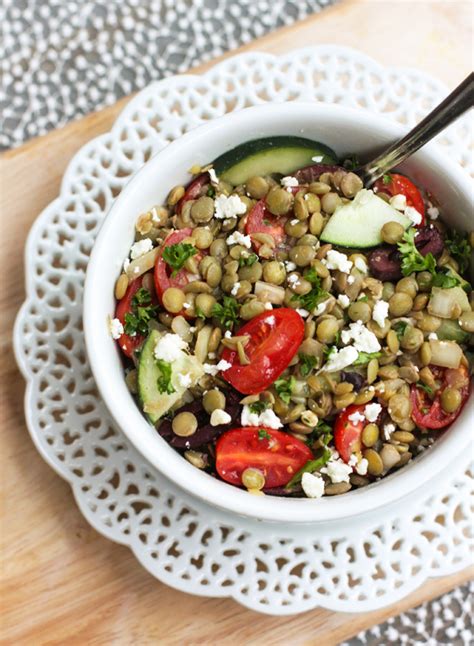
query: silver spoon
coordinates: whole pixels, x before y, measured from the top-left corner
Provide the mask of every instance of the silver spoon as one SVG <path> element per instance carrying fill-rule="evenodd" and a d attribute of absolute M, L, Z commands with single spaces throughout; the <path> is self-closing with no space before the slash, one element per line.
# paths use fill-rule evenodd
<path fill-rule="evenodd" d="M 401 163 L 459 117 L 470 108 L 474 106 L 474 73 L 471 73 L 454 91 L 435 108 L 418 124 L 407 134 L 401 139 L 395 142 L 386 150 L 373 160 L 353 171 L 360 176 L 366 187 L 370 186 L 379 178 Z"/>

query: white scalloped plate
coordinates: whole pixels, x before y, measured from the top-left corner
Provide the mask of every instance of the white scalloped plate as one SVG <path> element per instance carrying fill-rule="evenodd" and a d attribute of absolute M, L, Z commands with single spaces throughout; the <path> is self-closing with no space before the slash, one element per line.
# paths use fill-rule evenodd
<path fill-rule="evenodd" d="M 29 431 L 41 455 L 72 486 L 77 503 L 89 523 L 107 538 L 129 546 L 143 566 L 161 581 L 187 592 L 205 596 L 230 596 L 249 608 L 270 614 L 293 614 L 319 606 L 341 611 L 367 611 L 396 602 L 430 577 L 450 574 L 471 564 L 471 513 L 468 502 L 474 479 L 467 460 L 441 474 L 433 490 L 420 493 L 416 500 L 403 500 L 391 508 L 353 520 L 349 528 L 342 523 L 287 528 L 232 516 L 190 497 L 153 469 L 112 423 L 103 403 L 98 398 L 86 359 L 81 320 L 81 301 L 85 267 L 95 235 L 114 198 L 131 176 L 152 155 L 193 126 L 230 111 L 265 101 L 312 100 L 368 108 L 411 126 L 447 93 L 444 85 L 414 70 L 386 69 L 356 51 L 331 45 L 295 51 L 280 57 L 258 53 L 243 54 L 226 60 L 201 76 L 177 76 L 151 84 L 129 103 L 110 132 L 88 143 L 73 158 L 63 178 L 60 196 L 41 213 L 30 231 L 25 251 L 27 299 L 18 314 L 14 333 L 15 355 L 26 380 L 25 411 Z M 470 171 L 470 129 L 467 117 L 458 121 L 439 138 L 447 154 Z"/>

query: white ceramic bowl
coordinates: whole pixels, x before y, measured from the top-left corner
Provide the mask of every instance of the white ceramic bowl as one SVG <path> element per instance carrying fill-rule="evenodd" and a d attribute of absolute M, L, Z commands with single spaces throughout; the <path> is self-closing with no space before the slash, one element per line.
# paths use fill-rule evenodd
<path fill-rule="evenodd" d="M 305 103 L 264 104 L 227 115 L 194 129 L 156 155 L 132 178 L 113 205 L 96 240 L 87 271 L 84 300 L 84 327 L 88 354 L 94 377 L 103 398 L 117 424 L 140 452 L 161 472 L 185 490 L 212 505 L 255 518 L 289 523 L 322 521 L 342 519 L 384 506 L 409 494 L 414 495 L 451 462 L 455 465 L 456 458 L 469 444 L 472 407 L 466 406 L 457 421 L 435 446 L 399 471 L 369 486 L 337 497 L 314 500 L 256 496 L 217 480 L 192 466 L 165 442 L 143 416 L 126 387 L 118 348 L 108 333 L 107 318 L 114 310 L 114 284 L 134 238 L 134 226 L 137 216 L 154 204 L 163 203 L 171 186 L 189 182 L 188 168 L 196 164 L 203 165 L 244 141 L 271 135 L 295 135 L 321 141 L 334 149 L 338 154 L 353 153 L 365 157 L 402 134 L 404 129 L 377 115 L 361 110 Z M 467 230 L 472 213 L 470 180 L 432 143 L 412 157 L 403 168 L 414 180 L 434 193 L 453 226 Z"/>

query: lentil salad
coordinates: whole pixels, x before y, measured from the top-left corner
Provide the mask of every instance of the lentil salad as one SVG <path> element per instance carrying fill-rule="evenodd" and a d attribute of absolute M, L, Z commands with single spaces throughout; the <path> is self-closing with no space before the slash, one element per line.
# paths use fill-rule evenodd
<path fill-rule="evenodd" d="M 339 494 L 364 486 L 398 469 L 432 444 L 460 412 L 469 394 L 469 360 L 474 328 L 471 286 L 465 278 L 474 237 L 446 229 L 434 199 L 398 172 L 388 174 L 369 191 L 350 169 L 350 162 L 339 164 L 327 147 L 315 143 L 310 165 L 281 167 L 282 155 L 262 172 L 245 175 L 247 159 L 227 152 L 227 159 L 240 160 L 229 167 L 217 160 L 206 168 L 193 168 L 190 185 L 173 187 L 164 206 L 156 206 L 136 219 L 136 239 L 114 289 L 118 307 L 109 327 L 124 355 L 127 386 L 158 433 L 194 466 L 254 494 L 318 497 Z M 265 144 L 252 153 L 248 171 L 258 171 Z"/>

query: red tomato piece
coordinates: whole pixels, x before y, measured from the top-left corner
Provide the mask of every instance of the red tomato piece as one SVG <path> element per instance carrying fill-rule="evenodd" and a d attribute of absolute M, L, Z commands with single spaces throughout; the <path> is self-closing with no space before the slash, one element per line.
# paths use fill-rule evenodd
<path fill-rule="evenodd" d="M 414 183 L 406 177 L 402 175 L 394 173 L 389 173 L 390 182 L 386 183 L 385 184 L 383 179 L 377 180 L 374 185 L 374 192 L 382 191 L 392 196 L 399 194 L 406 196 L 407 205 L 416 209 L 422 215 L 422 221 L 416 226 L 423 226 L 425 223 L 425 205 L 421 193 Z"/>
<path fill-rule="evenodd" d="M 184 288 L 190 281 L 190 273 L 184 268 L 178 271 L 176 275 L 172 277 L 172 268 L 162 259 L 162 253 L 164 248 L 181 242 L 186 238 L 191 236 L 192 232 L 192 228 L 186 228 L 171 233 L 166 239 L 163 244 L 159 255 L 155 264 L 154 275 L 155 288 L 160 302 L 162 302 L 162 297 L 164 292 L 171 287 Z M 194 256 L 198 264 L 205 253 L 201 251 Z M 188 318 L 190 318 L 185 309 L 180 314 Z"/>
<path fill-rule="evenodd" d="M 176 213 L 180 214 L 182 209 L 184 205 L 187 201 L 197 199 L 201 194 L 202 190 L 205 185 L 210 183 L 210 179 L 208 173 L 203 173 L 193 180 L 192 180 L 186 189 L 184 196 L 179 201 L 176 206 Z"/>
<path fill-rule="evenodd" d="M 271 488 L 286 485 L 296 472 L 304 466 L 309 460 L 313 459 L 313 454 L 306 444 L 281 431 L 265 428 L 244 427 L 233 429 L 222 434 L 216 443 L 216 470 L 222 479 L 234 485 L 242 486 L 242 472 L 248 468 L 257 468 L 265 475 L 265 488 Z M 267 437 L 261 437 L 264 433 L 259 434 L 259 430 L 263 431 Z"/>
<path fill-rule="evenodd" d="M 281 246 L 286 239 L 286 234 L 284 228 L 288 218 L 281 216 L 277 217 L 270 213 L 266 206 L 265 199 L 261 199 L 253 207 L 248 216 L 246 223 L 246 233 L 249 235 L 253 233 L 265 233 L 271 235 L 275 242 L 276 247 Z M 252 243 L 257 252 L 260 247 L 261 243 L 252 240 Z"/>
<path fill-rule="evenodd" d="M 348 463 L 352 454 L 361 450 L 362 446 L 361 434 L 368 421 L 365 419 L 355 423 L 348 418 L 357 412 L 363 415 L 365 405 L 350 405 L 337 416 L 334 427 L 334 441 L 336 449 L 343 460 Z"/>
<path fill-rule="evenodd" d="M 465 366 L 461 366 L 456 369 L 447 369 L 430 365 L 430 369 L 436 380 L 441 382 L 439 389 L 437 390 L 433 399 L 431 399 L 427 392 L 423 390 L 414 383 L 411 387 L 412 419 L 419 427 L 429 429 L 438 429 L 443 428 L 450 424 L 457 418 L 468 398 L 469 394 L 469 375 Z M 460 407 L 454 413 L 446 413 L 441 406 L 441 394 L 447 386 L 459 388 L 462 400 Z"/>
<path fill-rule="evenodd" d="M 288 308 L 280 308 L 264 312 L 246 323 L 236 334 L 241 335 L 247 335 L 251 338 L 245 347 L 245 351 L 250 361 L 250 365 L 241 365 L 238 354 L 234 349 L 225 348 L 221 358 L 232 364 L 231 368 L 221 373 L 224 379 L 240 392 L 244 394 L 254 394 L 262 392 L 276 380 L 286 368 L 296 353 L 304 337 L 304 320 L 295 310 Z"/>
<path fill-rule="evenodd" d="M 141 276 L 130 283 L 124 297 L 117 303 L 115 316 L 119 319 L 123 326 L 125 326 L 125 315 L 132 312 L 132 300 L 134 295 L 142 286 L 143 276 Z M 118 345 L 127 357 L 132 357 L 134 352 L 143 342 L 145 337 L 142 335 L 130 336 L 124 333 L 118 340 Z"/>

